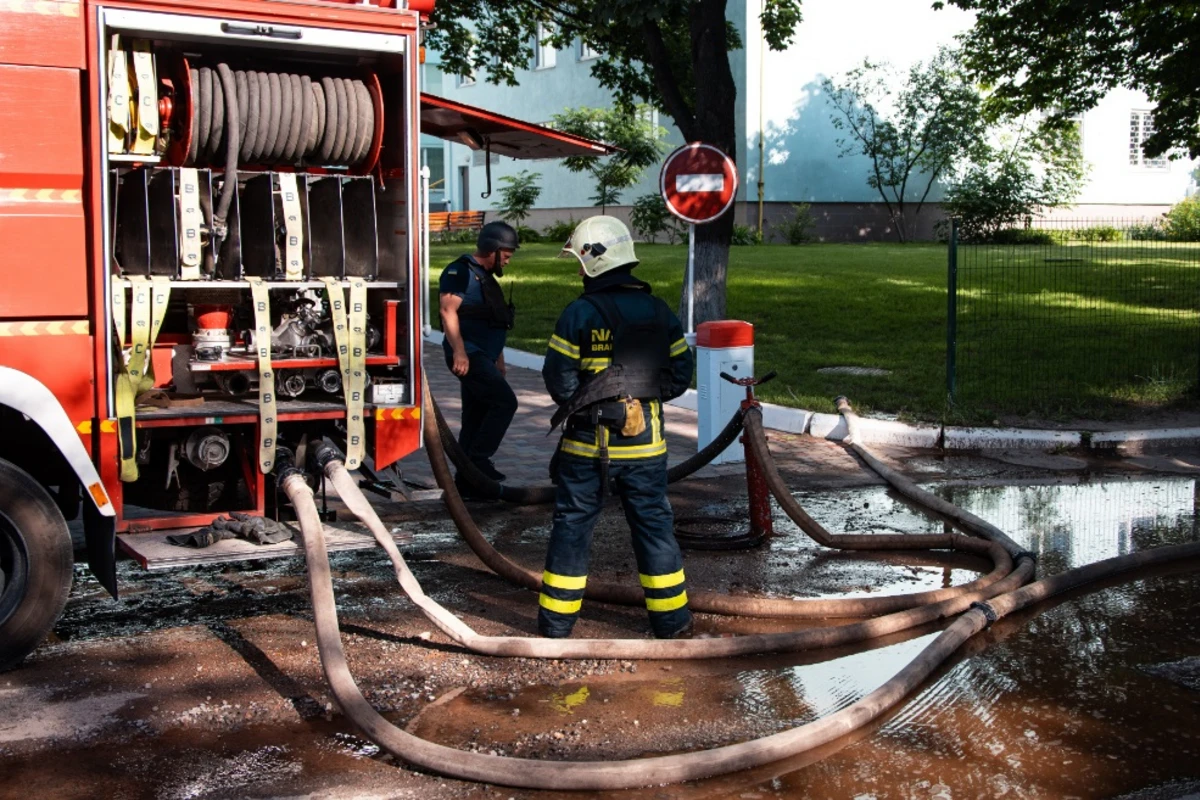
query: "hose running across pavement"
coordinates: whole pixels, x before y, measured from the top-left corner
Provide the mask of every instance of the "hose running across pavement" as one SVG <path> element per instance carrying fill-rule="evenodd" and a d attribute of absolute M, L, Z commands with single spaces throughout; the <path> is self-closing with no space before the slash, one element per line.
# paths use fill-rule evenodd
<path fill-rule="evenodd" d="M 961 644 L 1000 617 L 1086 583 L 1137 568 L 1200 556 L 1200 544 L 1161 548 L 1098 562 L 1018 589 L 1033 568 L 1031 559 L 1023 558 L 1014 573 L 992 587 L 996 596 L 990 603 L 974 604 L 899 672 L 879 688 L 844 709 L 805 725 L 755 740 L 692 753 L 621 761 L 585 762 L 539 761 L 467 752 L 429 742 L 402 731 L 382 717 L 366 701 L 350 673 L 341 640 L 327 552 L 312 490 L 296 471 L 281 480 L 280 486 L 296 509 L 303 537 L 322 668 L 341 710 L 377 744 L 408 763 L 453 777 L 524 788 L 560 790 L 606 790 L 694 780 L 756 767 L 803 753 L 832 741 L 872 722 L 921 685 Z M 328 459 L 324 471 L 350 509 L 361 517 L 393 560 L 401 586 L 428 615 L 434 604 L 420 589 L 387 532 L 339 460 Z M 437 606 L 449 619 L 438 627 L 461 632 L 468 627 Z M 716 643 L 721 640 L 693 641 L 647 642 L 671 646 Z M 513 637 L 478 637 L 482 639 L 532 641 Z M 565 645 L 573 643 L 548 640 L 548 644 Z"/>
<path fill-rule="evenodd" d="M 797 619 L 868 617 L 941 602 L 984 589 L 1012 573 L 1013 562 L 1004 548 L 985 540 L 954 534 L 926 535 L 851 535 L 830 533 L 809 516 L 789 492 L 771 458 L 761 424 L 761 411 L 751 407 L 744 415 L 745 432 L 765 469 L 767 481 L 781 506 L 797 524 L 818 543 L 831 548 L 859 551 L 949 549 L 991 558 L 994 569 L 964 586 L 903 595 L 841 599 L 790 599 L 737 596 L 689 590 L 689 607 L 694 611 L 723 615 Z M 456 527 L 472 551 L 495 573 L 517 585 L 538 592 L 542 574 L 517 565 L 494 548 L 482 534 L 458 492 L 447 463 L 442 438 L 435 423 L 437 412 L 427 391 L 423 418 L 425 442 L 433 472 Z M 644 604 L 644 594 L 639 586 L 588 581 L 584 598 L 623 605 L 638 606 Z"/>

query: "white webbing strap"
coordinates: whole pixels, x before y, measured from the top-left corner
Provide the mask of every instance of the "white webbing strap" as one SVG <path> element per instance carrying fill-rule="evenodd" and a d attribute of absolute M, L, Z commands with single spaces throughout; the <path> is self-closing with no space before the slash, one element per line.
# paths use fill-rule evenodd
<path fill-rule="evenodd" d="M 304 233 L 296 174 L 287 172 L 278 173 L 279 189 L 283 207 L 285 234 L 285 279 L 291 281 L 302 280 L 304 268 L 303 259 Z"/>
<path fill-rule="evenodd" d="M 179 191 L 178 195 L 179 219 L 180 279 L 185 280 L 199 280 L 201 276 L 201 235 L 202 215 L 200 206 L 199 175 L 197 168 L 184 167 L 179 170 Z"/>
<path fill-rule="evenodd" d="M 277 412 L 273 370 L 271 363 L 271 334 L 269 300 L 269 290 L 263 279 L 251 276 L 248 280 L 251 288 L 254 311 L 254 342 L 258 364 L 259 396 L 259 466 L 262 473 L 267 474 L 273 470 L 277 435 Z"/>
<path fill-rule="evenodd" d="M 361 280 L 351 281 L 349 320 L 344 293 L 337 278 L 323 276 L 335 338 L 347 412 L 347 449 L 345 462 L 347 469 L 355 469 L 361 465 L 364 449 L 365 422 L 363 416 L 366 372 L 365 368 L 366 284 Z"/>

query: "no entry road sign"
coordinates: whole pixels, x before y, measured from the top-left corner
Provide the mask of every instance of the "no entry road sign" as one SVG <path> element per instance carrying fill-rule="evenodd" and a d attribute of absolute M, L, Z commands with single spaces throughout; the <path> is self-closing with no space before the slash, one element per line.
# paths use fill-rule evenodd
<path fill-rule="evenodd" d="M 670 212 L 680 219 L 693 224 L 706 224 L 720 217 L 733 203 L 737 191 L 738 181 L 735 164 L 726 154 L 711 145 L 696 142 L 679 147 L 667 157 L 660 173 L 660 190 Z"/>

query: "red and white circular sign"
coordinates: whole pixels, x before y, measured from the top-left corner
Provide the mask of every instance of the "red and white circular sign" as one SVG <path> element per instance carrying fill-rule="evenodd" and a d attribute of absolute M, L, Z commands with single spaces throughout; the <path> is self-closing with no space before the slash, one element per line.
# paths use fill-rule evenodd
<path fill-rule="evenodd" d="M 736 166 L 731 158 L 715 147 L 698 141 L 678 148 L 667 157 L 660 173 L 660 190 L 669 211 L 677 217 L 692 224 L 707 224 L 719 218 L 734 202 L 738 185 Z"/>

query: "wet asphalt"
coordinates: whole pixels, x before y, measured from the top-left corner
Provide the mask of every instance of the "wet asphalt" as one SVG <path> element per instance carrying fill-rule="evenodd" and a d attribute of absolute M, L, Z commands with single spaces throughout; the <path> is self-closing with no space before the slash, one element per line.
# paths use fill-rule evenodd
<path fill-rule="evenodd" d="M 65 615 L 51 638 L 18 670 L 0 675 L 0 798 L 547 798 L 567 796 L 453 780 L 414 770 L 379 752 L 334 707 L 319 669 L 302 561 L 287 559 L 147 574 L 130 561 L 121 563 L 122 599 L 113 602 L 81 568 Z M 1200 586 L 1186 564 L 1094 593 L 1085 592 L 1003 622 L 971 642 L 913 697 L 882 720 L 819 751 L 747 773 L 678 786 L 582 796 L 657 798 L 894 798 L 1067 797 L 1181 798 L 1200 790 Z M 369 701 L 397 726 L 459 749 L 531 758 L 608 760 L 698 750 L 774 733 L 843 707 L 884 681 L 938 631 L 937 624 L 846 650 L 705 662 L 545 661 L 487 658 L 467 652 L 437 632 L 399 592 L 384 558 L 367 550 L 332 557 L 343 633 L 353 670 Z M 1051 573 L 1122 551 L 1197 540 L 1195 453 L 1157 453 L 1138 459 L 1096 459 L 1073 453 L 997 452 L 983 455 L 892 449 L 881 452 L 887 462 L 1005 529 L 1042 554 L 1042 569 Z M 686 553 L 688 584 L 716 591 L 809 597 L 910 592 L 967 582 L 979 564 L 941 555 L 842 557 L 818 549 L 775 509 L 775 536 L 754 551 Z M 389 524 L 412 535 L 402 551 L 427 592 L 483 634 L 533 635 L 537 597 L 492 575 L 464 545 L 432 491 L 432 473 L 422 452 L 400 463 L 410 501 L 373 500 Z M 770 431 L 770 444 L 781 473 L 808 511 L 834 531 L 932 532 L 943 528 L 894 497 L 844 446 L 804 436 Z M 556 437 L 545 436 L 551 406 L 536 371 L 510 368 L 521 409 L 495 461 L 514 484 L 542 484 Z M 470 503 L 474 517 L 495 546 L 526 567 L 539 568 L 549 527 L 549 508 Z M 745 521 L 748 506 L 742 465 L 709 466 L 670 490 L 677 514 Z M 627 580 L 634 571 L 625 522 L 614 504 L 598 526 L 591 573 L 598 579 Z M 579 636 L 646 637 L 644 611 L 585 604 Z M 696 414 L 669 406 L 665 414 L 672 464 L 695 453 Z M 700 616 L 703 636 L 786 630 L 796 623 Z M 428 378 L 448 421 L 458 419 L 457 381 L 437 363 Z"/>

